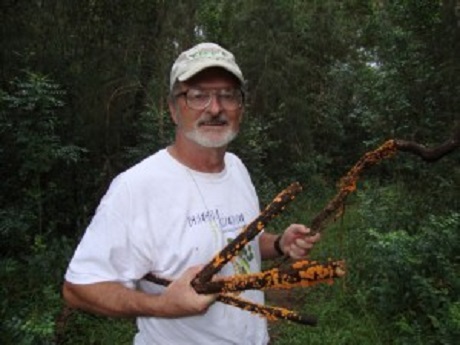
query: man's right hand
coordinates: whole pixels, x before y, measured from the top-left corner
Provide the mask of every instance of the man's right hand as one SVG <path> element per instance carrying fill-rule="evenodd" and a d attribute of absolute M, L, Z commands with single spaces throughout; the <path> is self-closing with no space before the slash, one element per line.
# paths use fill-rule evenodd
<path fill-rule="evenodd" d="M 191 283 L 198 273 L 203 268 L 200 266 L 195 266 L 186 270 L 181 277 L 171 283 L 160 297 L 161 301 L 161 305 L 165 308 L 162 312 L 167 317 L 176 317 L 203 314 L 216 299 L 217 295 L 213 294 L 207 295 L 197 293 L 192 286 Z"/>

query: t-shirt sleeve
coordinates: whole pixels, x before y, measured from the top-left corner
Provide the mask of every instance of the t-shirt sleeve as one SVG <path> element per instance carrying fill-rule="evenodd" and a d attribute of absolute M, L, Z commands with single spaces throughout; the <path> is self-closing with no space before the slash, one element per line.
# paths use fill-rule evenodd
<path fill-rule="evenodd" d="M 87 284 L 110 281 L 122 283 L 129 287 L 133 287 L 136 280 L 142 278 L 149 270 L 150 265 L 149 260 L 141 251 L 135 239 L 133 226 L 131 220 L 131 204 L 129 188 L 122 178 L 118 177 L 113 181 L 106 194 L 102 199 L 93 218 L 76 250 L 65 275 L 66 280 L 75 284 Z"/>

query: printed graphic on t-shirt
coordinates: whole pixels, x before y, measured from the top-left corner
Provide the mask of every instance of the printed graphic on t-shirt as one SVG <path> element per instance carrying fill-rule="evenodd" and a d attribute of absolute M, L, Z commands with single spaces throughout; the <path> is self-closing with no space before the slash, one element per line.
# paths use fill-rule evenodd
<path fill-rule="evenodd" d="M 215 223 L 222 232 L 222 233 L 233 232 L 239 229 L 246 224 L 244 214 L 240 213 L 230 215 L 226 215 L 217 209 L 213 210 L 207 210 L 194 214 L 187 216 L 187 223 L 190 228 L 201 225 L 204 223 Z"/>
<path fill-rule="evenodd" d="M 231 242 L 243 228 L 246 224 L 244 214 L 240 213 L 226 215 L 218 209 L 207 210 L 190 215 L 187 218 L 187 223 L 190 229 L 207 224 L 214 231 L 220 231 L 224 236 L 227 243 Z M 246 274 L 251 272 L 250 263 L 254 258 L 254 252 L 251 244 L 247 244 L 242 250 L 239 255 L 232 259 L 232 264 L 236 274 Z"/>
<path fill-rule="evenodd" d="M 250 262 L 254 259 L 254 255 L 253 250 L 251 243 L 248 243 L 241 251 L 238 256 L 237 256 L 232 259 L 232 263 L 236 274 L 247 274 L 251 272 L 250 266 Z M 228 243 L 232 241 L 233 239 L 228 237 L 227 241 Z"/>

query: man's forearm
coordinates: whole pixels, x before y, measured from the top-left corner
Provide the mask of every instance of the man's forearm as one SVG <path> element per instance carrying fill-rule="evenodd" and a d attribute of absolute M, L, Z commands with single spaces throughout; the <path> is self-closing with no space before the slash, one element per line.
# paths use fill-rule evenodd
<path fill-rule="evenodd" d="M 177 279 L 170 284 L 162 294 L 154 295 L 135 290 L 130 289 L 119 283 L 113 282 L 104 282 L 92 284 L 73 284 L 66 281 L 63 288 L 63 294 L 64 298 L 70 307 L 82 309 L 89 312 L 110 316 L 121 317 L 136 317 L 140 316 L 157 317 L 170 317 L 170 318 L 201 314 L 205 312 L 216 299 L 216 295 L 197 294 L 190 283 L 201 269 L 201 267 L 196 266 L 189 268 Z"/>
<path fill-rule="evenodd" d="M 275 250 L 274 243 L 277 238 L 279 235 L 272 234 L 265 232 L 260 236 L 259 240 L 259 244 L 260 248 L 261 256 L 263 260 L 270 259 L 272 259 L 280 256 L 280 254 Z"/>
<path fill-rule="evenodd" d="M 140 291 L 130 289 L 119 283 L 111 282 L 103 282 L 99 283 L 82 285 L 65 282 L 63 289 L 63 296 L 69 306 L 90 312 L 100 314 L 107 316 L 120 317 L 153 316 L 161 316 L 162 312 L 161 307 L 160 297 L 155 295 L 150 295 Z"/>

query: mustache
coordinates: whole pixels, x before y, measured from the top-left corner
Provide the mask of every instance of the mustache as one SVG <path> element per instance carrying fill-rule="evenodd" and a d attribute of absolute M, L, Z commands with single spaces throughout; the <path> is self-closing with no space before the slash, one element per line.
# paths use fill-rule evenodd
<path fill-rule="evenodd" d="M 221 113 L 222 114 L 214 115 L 216 116 L 204 114 L 198 119 L 197 124 L 198 126 L 205 125 L 224 125 L 228 123 L 228 118 L 225 114 Z"/>

